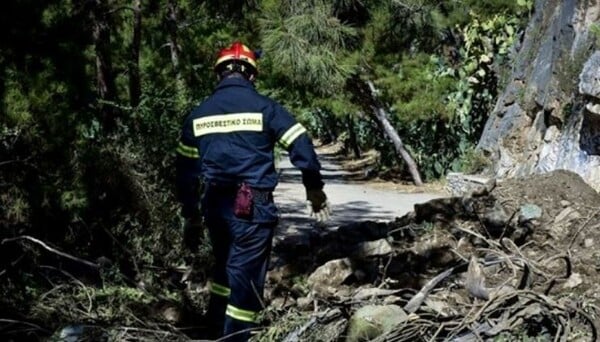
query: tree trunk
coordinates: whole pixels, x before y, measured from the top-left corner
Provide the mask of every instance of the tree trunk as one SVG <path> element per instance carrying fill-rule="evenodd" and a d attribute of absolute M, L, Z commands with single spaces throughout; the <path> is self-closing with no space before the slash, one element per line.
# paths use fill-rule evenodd
<path fill-rule="evenodd" d="M 5 101 L 6 81 L 6 66 L 4 63 L 4 59 L 0 59 L 0 112 L 6 113 L 8 111 L 5 107 Z"/>
<path fill-rule="evenodd" d="M 101 101 L 100 108 L 103 118 L 103 124 L 109 129 L 115 126 L 115 120 L 117 115 L 117 111 L 115 105 L 107 105 L 107 102 L 115 102 L 117 98 L 117 93 L 115 79 L 112 65 L 110 40 L 111 28 L 109 18 L 109 8 L 106 0 L 93 0 L 91 11 L 91 17 L 93 25 L 93 37 L 96 55 L 96 68 L 97 88 L 98 96 Z"/>
<path fill-rule="evenodd" d="M 373 113 L 379 123 L 383 129 L 384 132 L 387 136 L 392 142 L 396 151 L 406 164 L 416 186 L 420 186 L 424 185 L 423 184 L 419 172 L 418 168 L 415 162 L 409 153 L 405 148 L 401 139 L 397 132 L 388 119 L 386 111 L 381 107 L 372 107 Z"/>
<path fill-rule="evenodd" d="M 178 19 L 178 10 L 176 1 L 172 0 L 169 0 L 167 4 L 167 14 L 166 25 L 169 33 L 168 37 L 171 55 L 171 60 L 175 72 L 177 89 L 180 97 L 184 97 L 185 91 L 185 84 L 182 72 L 180 66 L 181 49 L 178 43 L 178 31 L 177 27 Z"/>
<path fill-rule="evenodd" d="M 414 184 L 421 187 L 423 184 L 418 168 L 414 160 L 406 149 L 399 135 L 389 120 L 384 106 L 377 97 L 377 91 L 371 81 L 364 81 L 357 76 L 354 76 L 347 85 L 361 106 L 363 106 L 371 116 L 378 124 L 381 128 L 384 134 L 392 143 L 398 156 L 406 163 L 408 170 L 412 177 Z"/>
<path fill-rule="evenodd" d="M 142 19 L 141 10 L 141 0 L 134 0 L 133 7 L 134 20 L 133 25 L 133 30 L 132 43 L 130 48 L 131 58 L 129 65 L 129 84 L 130 102 L 131 106 L 135 108 L 139 105 L 141 96 L 141 83 L 139 62 L 140 56 L 141 34 Z"/>
<path fill-rule="evenodd" d="M 361 157 L 361 152 L 358 143 L 356 134 L 355 129 L 354 121 L 351 115 L 347 115 L 346 118 L 346 124 L 349 134 L 349 144 L 355 158 L 357 158 L 357 159 Z"/>
<path fill-rule="evenodd" d="M 321 124 L 325 132 L 326 136 L 322 143 L 327 144 L 331 143 L 336 141 L 337 137 L 334 131 L 331 126 L 332 126 L 332 124 L 328 118 L 329 116 L 324 113 L 319 109 L 318 109 L 314 112 L 321 123 Z"/>

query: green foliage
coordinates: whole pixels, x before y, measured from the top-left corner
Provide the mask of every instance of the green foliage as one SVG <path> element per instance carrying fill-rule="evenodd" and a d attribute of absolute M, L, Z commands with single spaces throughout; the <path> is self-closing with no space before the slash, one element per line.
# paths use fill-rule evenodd
<path fill-rule="evenodd" d="M 516 34 L 518 23 L 516 19 L 503 16 L 495 16 L 482 22 L 475 16 L 470 24 L 464 27 L 461 31 L 464 40 L 464 44 L 460 51 L 462 58 L 460 68 L 449 67 L 440 71 L 440 75 L 453 74 L 457 79 L 457 86 L 455 91 L 448 96 L 448 106 L 455 116 L 467 140 L 478 139 L 483 125 L 491 108 L 492 102 L 496 95 L 498 81 L 495 70 L 504 62 L 509 51 L 509 47 L 513 44 Z"/>
<path fill-rule="evenodd" d="M 288 335 L 300 327 L 308 321 L 307 315 L 299 311 L 286 309 L 286 310 L 272 308 L 262 313 L 261 321 L 274 322 L 278 322 L 278 324 L 271 325 L 266 329 L 253 336 L 252 341 L 257 342 L 262 342 L 279 341 L 284 339 Z"/>
<path fill-rule="evenodd" d="M 408 124 L 413 121 L 420 120 L 428 120 L 433 118 L 446 119 L 450 116 L 442 99 L 450 91 L 454 81 L 451 77 L 444 75 L 436 77 L 435 72 L 438 67 L 436 59 L 426 54 L 422 53 L 413 56 L 407 57 L 392 67 L 380 66 L 377 70 L 377 85 L 384 90 L 383 98 L 392 104 L 390 110 L 396 114 L 401 124 Z"/>
<path fill-rule="evenodd" d="M 481 19 L 485 20 L 497 15 L 505 15 L 514 18 L 526 17 L 533 10 L 534 0 L 487 0 L 483 1 L 479 0 L 464 0 L 455 2 L 447 1 L 444 2 L 445 12 L 449 14 L 445 22 L 449 26 L 453 26 L 457 25 L 462 26 L 466 25 L 471 21 L 473 13 L 477 14 Z"/>
<path fill-rule="evenodd" d="M 600 46 L 600 24 L 595 23 L 590 25 L 590 32 L 594 38 L 596 46 Z"/>
<path fill-rule="evenodd" d="M 29 110 L 29 103 L 27 97 L 23 92 L 22 86 L 20 84 L 9 78 L 6 83 L 7 89 L 3 103 L 6 103 L 6 108 L 4 109 L 7 116 L 7 125 L 10 127 L 26 125 L 31 119 L 31 114 Z"/>
<path fill-rule="evenodd" d="M 347 41 L 353 38 L 356 34 L 354 29 L 344 24 L 332 15 L 332 8 L 323 1 L 316 0 L 311 2 L 306 2 L 301 5 L 283 2 L 279 5 L 272 5 L 265 8 L 265 17 L 260 21 L 263 34 L 262 45 L 268 59 L 272 61 L 273 71 L 288 79 L 295 85 L 306 88 L 311 88 L 314 93 L 321 95 L 332 95 L 341 90 L 350 71 L 350 67 L 344 64 L 344 58 Z"/>
<path fill-rule="evenodd" d="M 481 158 L 476 158 L 473 151 L 496 98 L 498 81 L 497 71 L 506 62 L 509 48 L 514 41 L 519 22 L 514 18 L 497 15 L 480 21 L 476 16 L 470 23 L 460 30 L 464 44 L 459 51 L 461 58 L 459 64 L 445 66 L 440 63 L 435 78 L 448 82 L 448 77 L 452 77 L 452 89 L 445 96 L 447 118 L 443 124 L 439 122 L 429 124 L 432 129 L 425 131 L 416 125 L 420 124 L 409 125 L 408 135 L 410 144 L 417 147 L 416 153 L 424 168 L 424 174 L 431 177 L 439 177 L 449 170 L 475 171 L 483 167 Z M 417 137 L 424 142 L 413 142 L 413 137 Z M 438 143 L 426 145 L 434 140 Z M 434 150 L 427 146 L 435 146 Z"/>
<path fill-rule="evenodd" d="M 481 150 L 479 150 L 474 147 L 470 147 L 465 151 L 460 154 L 457 159 L 453 162 L 452 169 L 454 171 L 458 171 L 462 172 L 466 174 L 476 174 L 485 171 L 485 169 L 491 166 L 490 161 Z"/>

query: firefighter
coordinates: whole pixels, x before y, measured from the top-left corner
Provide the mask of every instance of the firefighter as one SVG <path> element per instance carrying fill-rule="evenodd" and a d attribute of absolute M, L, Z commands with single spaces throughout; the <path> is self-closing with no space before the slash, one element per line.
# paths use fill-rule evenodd
<path fill-rule="evenodd" d="M 307 202 L 311 215 L 320 220 L 328 219 L 330 209 L 323 187 L 320 165 L 312 143 L 303 126 L 281 105 L 256 91 L 254 85 L 257 74 L 257 54 L 241 43 L 236 42 L 220 51 L 214 67 L 219 81 L 213 93 L 190 113 L 184 121 L 177 151 L 177 187 L 184 220 L 184 241 L 192 250 L 197 248 L 202 222 L 208 229 L 215 261 L 210 288 L 211 295 L 206 316 L 213 333 L 212 338 L 227 336 L 227 341 L 246 341 L 250 336 L 250 331 L 256 324 L 261 305 L 263 290 L 273 235 L 278 219 L 278 211 L 273 201 L 273 192 L 279 178 L 274 165 L 274 150 L 276 143 L 286 149 L 294 166 L 301 170 L 303 184 L 306 190 Z"/>

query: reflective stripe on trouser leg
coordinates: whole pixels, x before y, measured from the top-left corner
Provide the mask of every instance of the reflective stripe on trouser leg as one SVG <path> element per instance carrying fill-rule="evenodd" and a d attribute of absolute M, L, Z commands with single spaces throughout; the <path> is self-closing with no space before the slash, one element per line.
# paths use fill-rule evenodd
<path fill-rule="evenodd" d="M 226 270 L 231 293 L 229 303 L 227 307 L 225 322 L 224 336 L 231 336 L 225 341 L 247 341 L 250 335 L 250 330 L 256 326 L 258 313 L 262 308 L 262 298 L 265 280 L 275 223 L 256 223 L 236 221 L 230 221 L 229 226 L 232 238 Z"/>
<path fill-rule="evenodd" d="M 227 315 L 237 320 L 250 323 L 257 323 L 258 313 L 259 312 L 241 309 L 236 307 L 232 305 L 228 305 L 226 309 L 226 315 Z"/>
<path fill-rule="evenodd" d="M 225 321 L 225 313 L 229 299 L 230 293 L 230 289 L 224 286 L 214 282 L 211 282 L 209 286 L 211 294 L 209 300 L 207 313 L 208 333 L 208 338 L 215 339 L 222 337 Z"/>
<path fill-rule="evenodd" d="M 215 263 L 212 272 L 212 280 L 209 288 L 211 294 L 206 315 L 209 331 L 209 339 L 218 339 L 223 335 L 225 320 L 225 313 L 231 291 L 228 283 L 225 269 L 228 257 L 230 241 L 227 231 L 228 230 L 226 221 L 215 219 L 206 219 L 206 223 L 208 227 L 215 259 Z"/>
<path fill-rule="evenodd" d="M 211 293 L 212 294 L 223 297 L 229 297 L 231 292 L 230 288 L 229 288 L 225 286 L 214 282 L 210 282 L 209 289 Z"/>

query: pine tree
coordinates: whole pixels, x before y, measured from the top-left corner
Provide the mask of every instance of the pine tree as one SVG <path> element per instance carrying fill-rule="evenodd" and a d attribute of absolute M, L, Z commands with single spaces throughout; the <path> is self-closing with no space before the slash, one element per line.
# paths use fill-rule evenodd
<path fill-rule="evenodd" d="M 363 108 L 370 117 L 377 122 L 382 132 L 392 143 L 400 159 L 404 160 L 416 185 L 422 185 L 422 181 L 416 164 L 389 120 L 385 106 L 378 98 L 375 90 L 365 91 L 373 83 L 369 80 L 364 80 L 359 76 L 362 72 L 360 54 L 360 49 L 364 44 L 358 30 L 334 16 L 335 12 L 347 14 L 353 6 L 358 6 L 358 2 L 354 3 L 342 1 L 335 4 L 339 7 L 332 7 L 328 1 L 320 0 L 311 0 L 300 5 L 292 1 L 284 1 L 279 4 L 270 4 L 264 8 L 266 17 L 262 22 L 263 38 L 262 44 L 268 55 L 276 62 L 274 66 L 275 70 L 291 81 L 292 85 L 321 98 L 333 97 L 342 92 L 351 91 L 356 105 Z"/>

